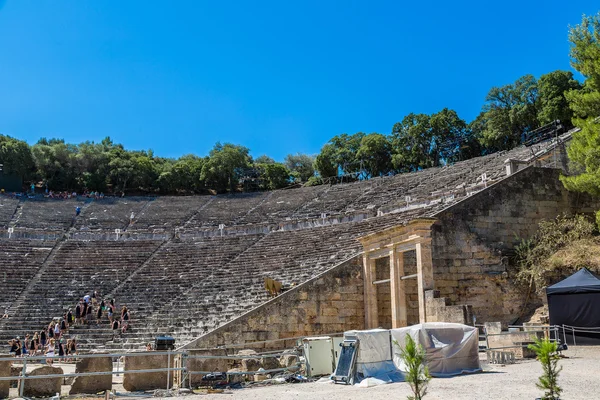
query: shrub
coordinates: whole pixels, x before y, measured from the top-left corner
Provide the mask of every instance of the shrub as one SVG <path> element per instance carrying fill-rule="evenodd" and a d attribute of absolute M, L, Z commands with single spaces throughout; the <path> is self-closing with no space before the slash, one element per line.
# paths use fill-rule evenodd
<path fill-rule="evenodd" d="M 538 230 L 532 238 L 521 242 L 516 248 L 516 255 L 518 270 L 517 279 L 523 283 L 534 284 L 539 293 L 548 283 L 557 278 L 553 272 L 562 265 L 557 259 L 550 260 L 553 254 L 578 240 L 591 237 L 595 230 L 595 224 L 582 214 L 571 217 L 563 215 L 553 220 L 540 222 Z"/>
<path fill-rule="evenodd" d="M 427 393 L 427 385 L 431 377 L 428 369 L 425 365 L 425 351 L 420 344 L 418 344 L 407 334 L 406 339 L 405 347 L 401 348 L 396 340 L 394 344 L 400 348 L 400 356 L 406 366 L 405 379 L 409 384 L 414 395 L 407 398 L 410 400 L 421 400 Z"/>
<path fill-rule="evenodd" d="M 547 338 L 542 339 L 536 338 L 534 344 L 530 344 L 528 348 L 536 353 L 537 359 L 541 364 L 543 369 L 543 373 L 540 377 L 536 386 L 544 392 L 543 400 L 558 400 L 562 390 L 558 385 L 558 376 L 563 367 L 558 367 L 558 362 L 561 358 L 557 353 L 558 346 L 556 342 L 552 342 Z"/>

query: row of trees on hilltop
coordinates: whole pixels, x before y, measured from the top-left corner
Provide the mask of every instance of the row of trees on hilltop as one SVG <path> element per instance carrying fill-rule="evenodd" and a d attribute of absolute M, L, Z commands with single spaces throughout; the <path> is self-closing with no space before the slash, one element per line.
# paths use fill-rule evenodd
<path fill-rule="evenodd" d="M 130 190 L 167 193 L 186 192 L 197 193 L 276 189 L 297 182 L 316 184 L 344 179 L 360 179 L 439 166 L 502 150 L 508 150 L 522 143 L 525 134 L 558 119 L 569 129 L 574 124 L 581 128 L 569 149 L 570 159 L 582 175 L 564 178 L 565 185 L 571 189 L 600 194 L 600 131 L 598 118 L 600 111 L 600 14 L 592 17 L 584 17 L 582 24 L 570 29 L 572 66 L 586 78 L 583 84 L 576 80 L 571 72 L 558 70 L 538 77 L 526 75 L 509 84 L 490 89 L 478 116 L 468 123 L 453 110 L 446 108 L 434 114 L 410 113 L 393 125 L 390 133 L 357 133 L 336 135 L 325 144 L 318 155 L 289 154 L 281 164 L 266 155 L 253 159 L 248 148 L 240 145 L 217 143 L 207 156 L 185 155 L 177 159 L 158 157 L 151 151 L 132 151 L 112 142 L 108 137 L 99 143 L 68 144 L 59 139 L 41 139 L 33 146 L 14 138 L 0 135 L 0 160 L 6 173 L 21 176 L 25 181 L 41 182 L 53 190 L 125 191 Z"/>
<path fill-rule="evenodd" d="M 289 154 L 283 163 L 278 163 L 265 155 L 253 160 L 249 153 L 249 149 L 243 146 L 217 143 L 206 158 L 190 154 L 175 159 L 158 157 L 151 151 L 131 151 L 107 137 L 99 143 L 85 142 L 77 145 L 67 143 L 63 140 L 42 138 L 33 146 L 14 138 L 0 135 L 0 159 L 4 165 L 4 173 L 21 176 L 26 182 L 38 182 L 54 191 L 71 190 L 81 191 L 86 190 L 105 192 L 129 190 L 168 193 L 186 192 L 205 193 L 212 191 L 221 193 L 239 189 L 241 183 L 248 190 L 262 190 L 282 188 L 297 180 L 306 182 L 314 174 L 313 163 L 315 158 L 302 154 Z"/>
<path fill-rule="evenodd" d="M 474 121 L 468 123 L 459 116 L 456 111 L 446 108 L 432 115 L 410 113 L 393 126 L 390 134 L 370 133 L 341 134 L 334 137 L 324 145 L 316 159 L 315 167 L 321 177 L 327 178 L 350 174 L 362 173 L 367 176 L 378 176 L 392 173 L 413 171 L 460 161 L 501 150 L 508 150 L 521 144 L 525 134 L 558 119 L 568 128 L 572 127 L 573 112 L 568 106 L 567 93 L 582 90 L 582 86 L 573 76 L 571 72 L 558 70 L 541 76 L 538 80 L 533 75 L 525 75 L 513 83 L 500 87 L 494 87 L 490 90 L 480 113 Z"/>

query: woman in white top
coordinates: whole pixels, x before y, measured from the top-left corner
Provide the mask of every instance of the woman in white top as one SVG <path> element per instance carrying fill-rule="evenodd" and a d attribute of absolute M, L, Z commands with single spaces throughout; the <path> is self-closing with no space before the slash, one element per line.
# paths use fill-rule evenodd
<path fill-rule="evenodd" d="M 46 361 L 48 365 L 52 365 L 54 359 L 50 358 L 55 356 L 55 341 L 54 339 L 50 339 L 50 341 L 47 347 L 46 354 L 46 355 L 48 358 Z"/>

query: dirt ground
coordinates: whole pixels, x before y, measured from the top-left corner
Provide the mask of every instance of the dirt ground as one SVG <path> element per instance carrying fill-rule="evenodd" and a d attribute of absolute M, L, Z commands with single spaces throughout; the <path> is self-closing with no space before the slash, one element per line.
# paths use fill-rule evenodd
<path fill-rule="evenodd" d="M 427 400 L 472 400 L 493 399 L 502 400 L 535 399 L 542 396 L 542 392 L 534 386 L 541 371 L 541 366 L 534 360 L 523 360 L 511 365 L 501 366 L 484 364 L 485 373 L 431 380 Z M 207 398 L 224 399 L 281 400 L 285 399 L 304 400 L 314 399 L 341 400 L 402 399 L 411 394 L 407 383 L 396 383 L 368 388 L 364 388 L 324 383 L 303 383 L 241 389 L 219 394 L 186 396 L 186 399 L 206 400 Z M 567 357 L 559 363 L 564 367 L 559 377 L 559 384 L 564 389 L 561 399 L 600 399 L 600 347 L 573 347 L 562 353 Z"/>

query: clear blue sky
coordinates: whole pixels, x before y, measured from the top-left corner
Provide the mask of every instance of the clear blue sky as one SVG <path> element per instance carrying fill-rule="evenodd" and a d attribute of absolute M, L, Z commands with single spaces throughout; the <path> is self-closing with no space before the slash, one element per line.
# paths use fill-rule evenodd
<path fill-rule="evenodd" d="M 107 135 L 131 149 L 153 149 L 158 156 L 177 157 L 190 152 L 205 156 L 217 140 L 249 146 L 254 157 L 265 153 L 281 161 L 286 154 L 298 152 L 316 153 L 332 135 L 361 131 L 389 133 L 393 124 L 410 112 L 434 113 L 445 107 L 453 108 L 468 122 L 476 116 L 490 87 L 509 83 L 528 72 L 537 76 L 556 69 L 569 69 L 567 26 L 580 23 L 582 14 L 595 14 L 600 8 L 596 1 L 483 1 L 463 2 L 433 1 L 269 1 L 216 1 L 0 0 L 0 132 L 34 143 L 41 137 L 58 137 L 77 143 L 87 140 L 99 141 Z"/>

